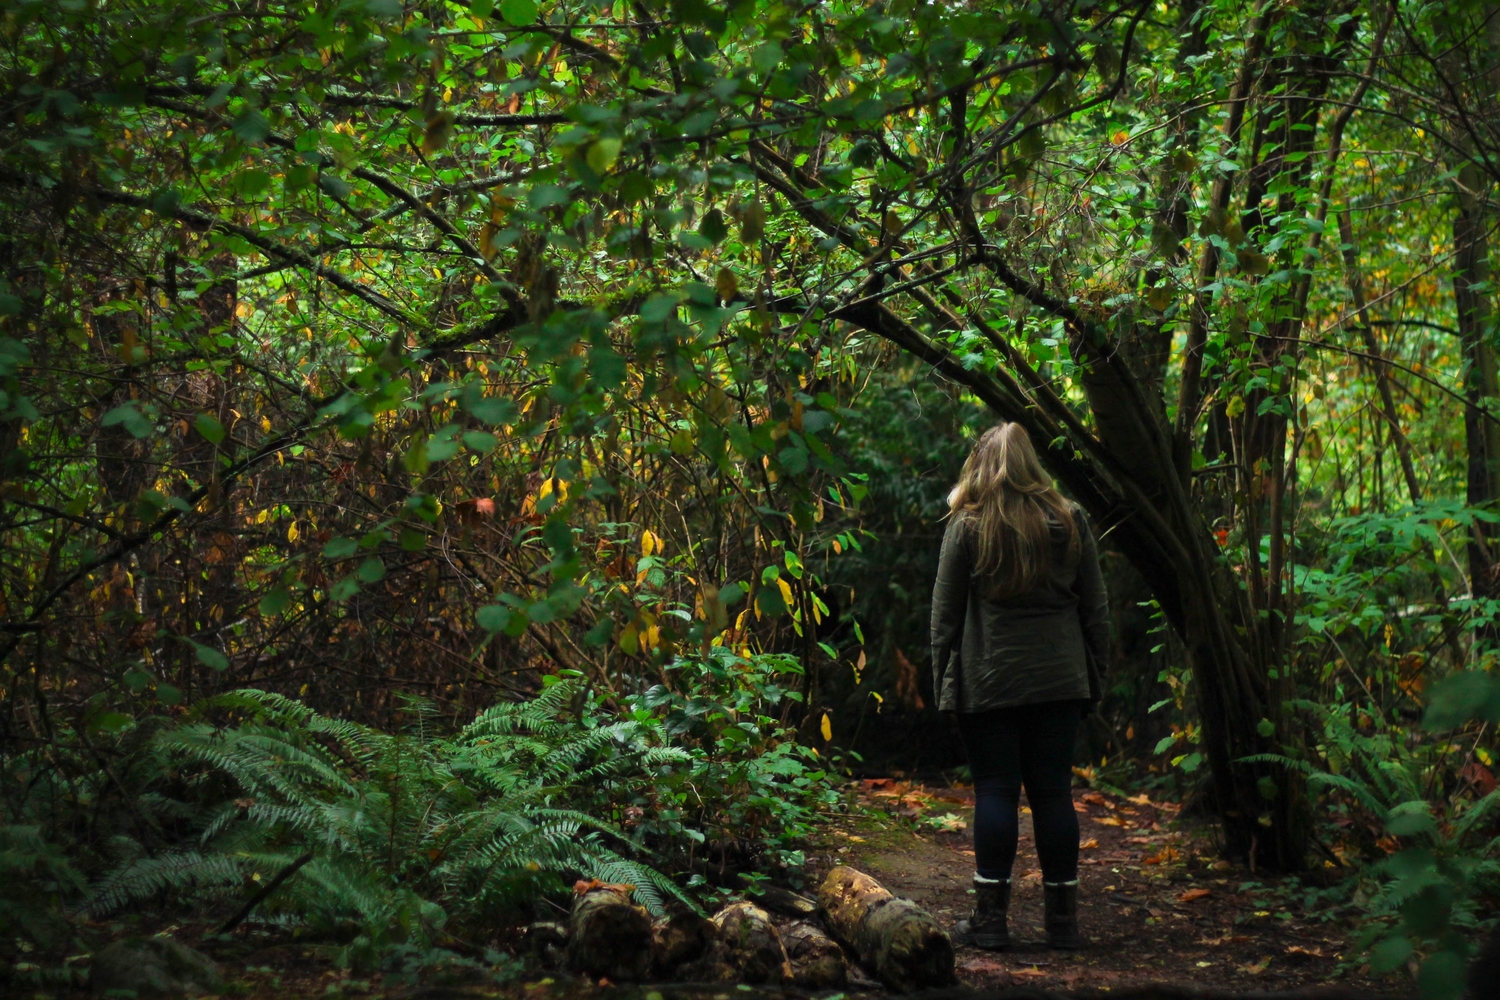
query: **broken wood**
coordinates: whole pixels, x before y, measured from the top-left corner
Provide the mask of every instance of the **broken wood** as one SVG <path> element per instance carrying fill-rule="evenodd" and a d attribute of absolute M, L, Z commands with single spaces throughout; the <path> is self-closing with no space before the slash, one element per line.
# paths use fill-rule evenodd
<path fill-rule="evenodd" d="M 848 980 L 848 971 L 843 949 L 814 922 L 803 920 L 780 927 L 781 939 L 792 967 L 792 983 L 806 989 L 844 988 Z"/>
<path fill-rule="evenodd" d="M 896 897 L 870 876 L 844 865 L 832 869 L 819 889 L 818 900 L 821 913 L 833 936 L 856 953 L 862 965 L 888 987 L 905 992 L 924 988 L 948 986 L 955 982 L 954 953 L 950 938 L 933 917 L 914 902 Z"/>
<path fill-rule="evenodd" d="M 619 982 L 640 981 L 650 972 L 653 956 L 653 926 L 646 910 L 631 901 L 627 887 L 617 886 L 587 887 L 581 883 L 583 890 L 575 898 L 570 919 L 568 950 L 568 964 L 577 971 Z"/>

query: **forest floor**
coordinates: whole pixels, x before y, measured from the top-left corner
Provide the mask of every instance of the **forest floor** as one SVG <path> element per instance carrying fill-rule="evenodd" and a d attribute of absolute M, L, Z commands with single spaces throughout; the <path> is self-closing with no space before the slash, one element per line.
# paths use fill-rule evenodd
<path fill-rule="evenodd" d="M 1209 830 L 1177 822 L 1177 805 L 1076 789 L 1075 806 L 1081 827 L 1080 924 L 1088 944 L 1078 952 L 1050 952 L 1043 942 L 1041 876 L 1032 839 L 1029 810 L 1023 808 L 1010 926 L 1014 948 L 1001 954 L 959 946 L 956 969 L 962 985 L 978 988 L 1030 985 L 1055 990 L 1119 989 L 1153 982 L 1220 990 L 1277 992 L 1333 984 L 1367 995 L 1410 995 L 1414 989 L 1397 978 L 1370 978 L 1350 941 L 1355 926 L 1318 909 L 1304 910 L 1307 885 L 1297 879 L 1253 872 L 1217 858 Z M 808 849 L 807 882 L 813 888 L 834 865 L 850 865 L 873 876 L 894 893 L 915 900 L 950 929 L 972 907 L 972 790 L 928 787 L 887 778 L 863 780 L 859 795 L 875 809 L 856 811 L 824 827 Z"/>
<path fill-rule="evenodd" d="M 1252 872 L 1216 858 L 1210 827 L 1177 821 L 1177 805 L 1078 789 L 1074 798 L 1081 829 L 1081 925 L 1088 944 L 1078 952 L 1052 952 L 1043 945 L 1041 887 L 1028 812 L 1023 815 L 1010 927 L 1015 947 L 1001 954 L 957 947 L 957 973 L 962 989 L 943 992 L 951 1000 L 996 999 L 1005 988 L 1029 987 L 1028 997 L 1068 995 L 1156 997 L 1148 983 L 1229 995 L 1283 994 L 1321 986 L 1359 997 L 1414 996 L 1410 983 L 1369 977 L 1350 941 L 1355 925 L 1317 905 L 1304 909 L 1308 887 L 1297 879 Z M 911 897 L 949 929 L 970 910 L 972 791 L 879 778 L 859 782 L 854 792 L 863 807 L 832 817 L 806 846 L 805 892 L 812 895 L 828 870 L 841 863 L 865 871 L 899 896 Z M 134 933 L 163 931 L 210 950 L 243 1000 L 357 997 L 492 998 L 527 1000 L 806 1000 L 800 990 L 687 984 L 608 987 L 559 972 L 533 971 L 506 987 L 440 986 L 445 976 L 420 974 L 404 985 L 335 968 L 327 951 L 261 929 L 241 936 L 231 945 L 213 945 L 199 939 L 208 926 L 140 926 Z M 890 994 L 851 966 L 854 978 L 841 996 L 870 998 Z M 34 993 L 34 1000 L 58 997 L 52 993 Z M 1180 989 L 1160 994 L 1182 1000 Z"/>

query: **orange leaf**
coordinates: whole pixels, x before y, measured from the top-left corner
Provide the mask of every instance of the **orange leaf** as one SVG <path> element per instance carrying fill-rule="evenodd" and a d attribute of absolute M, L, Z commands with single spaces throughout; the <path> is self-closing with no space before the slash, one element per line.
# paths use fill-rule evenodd
<path fill-rule="evenodd" d="M 1119 816 L 1109 815 L 1096 820 L 1099 824 L 1116 827 L 1122 827 L 1126 825 L 1126 821 Z"/>
<path fill-rule="evenodd" d="M 1188 903 L 1203 899 L 1212 896 L 1211 890 L 1203 888 L 1195 888 L 1186 891 L 1177 897 L 1180 902 Z"/>
<path fill-rule="evenodd" d="M 1097 848 L 1099 845 L 1097 838 L 1091 838 L 1082 842 L 1079 845 L 1080 850 L 1088 850 Z"/>

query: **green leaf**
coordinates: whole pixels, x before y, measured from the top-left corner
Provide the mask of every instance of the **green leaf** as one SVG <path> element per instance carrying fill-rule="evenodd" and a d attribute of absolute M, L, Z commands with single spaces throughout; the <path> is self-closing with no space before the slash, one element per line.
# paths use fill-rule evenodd
<path fill-rule="evenodd" d="M 788 609 L 778 586 L 767 586 L 758 590 L 755 599 L 756 608 L 764 615 L 771 618 L 776 618 L 786 614 Z"/>
<path fill-rule="evenodd" d="M 127 402 L 108 411 L 103 417 L 102 424 L 107 427 L 121 424 L 134 438 L 141 439 L 151 436 L 155 428 L 154 421 L 149 418 L 133 403 Z"/>
<path fill-rule="evenodd" d="M 1174 734 L 1160 739 L 1153 750 L 1153 754 L 1161 754 L 1175 745 L 1178 740 L 1178 735 Z"/>
<path fill-rule="evenodd" d="M 1446 928 L 1450 921 L 1455 895 L 1452 886 L 1446 883 L 1429 884 L 1404 900 L 1400 909 L 1404 929 L 1410 934 L 1425 938 L 1434 936 Z"/>
<path fill-rule="evenodd" d="M 318 187 L 330 196 L 340 200 L 345 199 L 353 192 L 349 184 L 336 174 L 329 172 L 323 172 L 318 175 Z"/>
<path fill-rule="evenodd" d="M 278 585 L 263 595 L 258 605 L 259 614 L 268 617 L 280 614 L 290 606 L 292 598 L 288 589 Z"/>
<path fill-rule="evenodd" d="M 532 24 L 537 20 L 538 6 L 533 0 L 502 0 L 499 7 L 501 16 L 507 23 L 518 27 Z"/>
<path fill-rule="evenodd" d="M 491 433 L 479 431 L 473 431 L 463 434 L 462 440 L 465 447 L 472 451 L 486 453 L 493 450 L 498 444 L 498 439 Z"/>
<path fill-rule="evenodd" d="M 445 461 L 456 455 L 459 449 L 459 443 L 450 436 L 440 437 L 435 437 L 427 441 L 426 448 L 426 458 L 433 462 Z"/>
<path fill-rule="evenodd" d="M 1418 974 L 1418 986 L 1424 1000 L 1459 1000 L 1464 994 L 1468 976 L 1466 957 L 1452 950 L 1441 950 L 1432 954 L 1423 962 Z"/>
<path fill-rule="evenodd" d="M 590 168 L 599 174 L 607 173 L 616 165 L 622 145 L 621 139 L 610 137 L 598 139 L 590 145 L 586 158 Z"/>
<path fill-rule="evenodd" d="M 498 604 L 481 607 L 476 613 L 476 623 L 482 628 L 492 633 L 496 633 L 506 630 L 512 620 L 513 612 L 508 606 Z"/>
<path fill-rule="evenodd" d="M 243 141 L 250 144 L 260 144 L 268 138 L 271 132 L 270 123 L 259 109 L 250 108 L 237 117 L 233 122 L 231 127 L 234 134 Z"/>
<path fill-rule="evenodd" d="M 1371 949 L 1370 967 L 1372 972 L 1383 974 L 1394 970 L 1406 962 L 1413 952 L 1413 947 L 1409 939 L 1403 935 L 1391 935 L 1380 942 Z"/>
<path fill-rule="evenodd" d="M 751 59 L 752 66 L 757 73 L 766 74 L 774 70 L 783 58 L 784 51 L 781 45 L 773 40 L 764 43 L 755 49 Z"/>
<path fill-rule="evenodd" d="M 494 426 L 514 423 L 519 415 L 519 409 L 514 401 L 506 397 L 476 395 L 466 396 L 461 400 L 461 405 L 478 420 Z"/>
<path fill-rule="evenodd" d="M 358 580 L 353 575 L 337 581 L 330 587 L 329 594 L 330 599 L 336 602 L 341 602 L 355 595 L 361 588 Z"/>
<path fill-rule="evenodd" d="M 1436 832 L 1436 826 L 1427 801 L 1417 800 L 1400 803 L 1392 808 L 1386 817 L 1385 825 L 1388 831 L 1397 836 L 1409 836 Z"/>
<path fill-rule="evenodd" d="M 222 424 L 214 417 L 206 413 L 198 415 L 195 419 L 194 425 L 199 434 L 206 440 L 215 445 L 219 444 L 225 439 L 226 431 Z"/>
<path fill-rule="evenodd" d="M 217 671 L 225 671 L 229 666 L 229 661 L 223 653 L 213 647 L 200 643 L 183 636 L 183 641 L 191 646 L 199 662 Z"/>
<path fill-rule="evenodd" d="M 326 543 L 322 553 L 325 558 L 333 560 L 339 560 L 349 558 L 357 553 L 359 547 L 357 539 L 346 537 L 336 537 Z"/>
<path fill-rule="evenodd" d="M 698 228 L 698 234 L 711 242 L 716 244 L 722 241 L 728 234 L 728 228 L 722 212 L 717 207 L 707 212 L 702 219 Z"/>
<path fill-rule="evenodd" d="M 1475 718 L 1491 723 L 1500 722 L 1500 679 L 1484 671 L 1460 671 L 1435 684 L 1430 692 L 1428 705 L 1422 724 L 1427 729 L 1445 729 L 1458 727 Z"/>
<path fill-rule="evenodd" d="M 384 564 L 381 558 L 377 556 L 371 556 L 363 561 L 355 572 L 356 578 L 363 583 L 369 584 L 377 582 L 385 577 L 386 571 Z"/>

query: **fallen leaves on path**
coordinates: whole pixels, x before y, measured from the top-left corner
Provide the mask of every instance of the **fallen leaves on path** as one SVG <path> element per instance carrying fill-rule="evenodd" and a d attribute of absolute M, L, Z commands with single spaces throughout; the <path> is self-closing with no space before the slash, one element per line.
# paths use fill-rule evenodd
<path fill-rule="evenodd" d="M 1196 888 L 1188 890 L 1177 897 L 1179 902 L 1188 903 L 1204 899 L 1212 896 L 1212 891 L 1205 888 Z"/>

